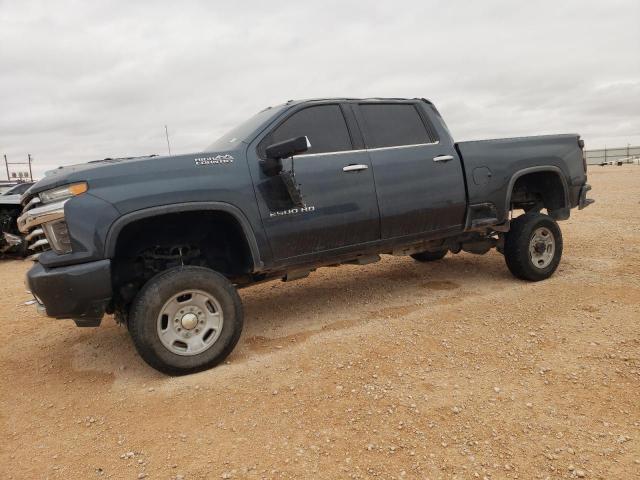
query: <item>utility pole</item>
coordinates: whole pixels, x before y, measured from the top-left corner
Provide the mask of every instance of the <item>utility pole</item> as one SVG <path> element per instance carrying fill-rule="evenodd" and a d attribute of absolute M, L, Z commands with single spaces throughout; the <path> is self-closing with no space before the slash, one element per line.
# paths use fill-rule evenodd
<path fill-rule="evenodd" d="M 167 144 L 169 156 L 171 156 L 171 152 L 169 138 L 167 125 L 165 125 L 165 131 Z"/>
<path fill-rule="evenodd" d="M 29 169 L 29 177 L 30 181 L 33 181 L 32 166 L 32 159 L 31 154 L 28 154 L 28 162 L 8 162 L 7 155 L 3 154 L 4 158 L 7 177 L 7 181 L 11 181 L 10 171 L 9 168 L 9 164 L 14 165 L 28 165 Z M 18 182 L 24 181 L 27 177 L 26 172 L 20 170 L 16 175 L 14 171 L 14 178 L 16 178 Z"/>

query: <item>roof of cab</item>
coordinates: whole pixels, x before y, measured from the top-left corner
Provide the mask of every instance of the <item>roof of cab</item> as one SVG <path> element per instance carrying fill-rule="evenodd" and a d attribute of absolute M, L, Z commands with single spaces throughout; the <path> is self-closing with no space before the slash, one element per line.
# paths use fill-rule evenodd
<path fill-rule="evenodd" d="M 291 105 L 303 103 L 335 101 L 362 102 L 392 102 L 396 101 L 399 102 L 420 100 L 421 101 L 432 104 L 430 100 L 423 98 L 411 98 L 389 97 L 369 97 L 365 98 L 345 97 L 328 97 L 326 98 L 316 98 L 293 100 L 289 100 L 283 104 L 287 105 Z"/>

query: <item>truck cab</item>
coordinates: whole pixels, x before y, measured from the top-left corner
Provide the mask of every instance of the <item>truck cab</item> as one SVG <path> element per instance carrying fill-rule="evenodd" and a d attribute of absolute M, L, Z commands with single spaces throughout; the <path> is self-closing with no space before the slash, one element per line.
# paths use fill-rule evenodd
<path fill-rule="evenodd" d="M 345 252 L 368 243 L 411 237 L 423 239 L 437 236 L 445 232 L 460 232 L 464 227 L 466 204 L 462 165 L 450 136 L 429 103 L 409 100 L 331 101 L 300 102 L 292 107 L 273 126 L 254 139 L 247 151 L 248 164 L 255 187 L 260 216 L 271 247 L 274 262 L 285 264 L 295 261 L 313 261 L 330 251 Z M 306 152 L 285 160 L 284 170 L 293 171 L 305 206 L 295 209 L 285 191 L 274 195 L 280 182 L 277 177 L 264 175 L 260 167 L 267 145 L 306 135 L 311 145 Z"/>

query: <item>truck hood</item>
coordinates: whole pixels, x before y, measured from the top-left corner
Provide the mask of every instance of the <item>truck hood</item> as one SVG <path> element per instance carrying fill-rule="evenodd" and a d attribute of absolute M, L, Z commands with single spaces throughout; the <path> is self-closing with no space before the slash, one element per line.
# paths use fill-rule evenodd
<path fill-rule="evenodd" d="M 108 159 L 61 167 L 47 173 L 45 177 L 33 185 L 22 197 L 23 202 L 40 192 L 67 184 L 86 181 L 89 185 L 90 192 L 107 197 L 115 196 L 121 198 L 135 197 L 146 193 L 150 190 L 157 189 L 170 194 L 177 180 L 182 179 L 195 184 L 206 181 L 209 188 L 226 188 L 227 179 L 221 178 L 229 172 L 231 168 L 224 168 L 225 163 L 238 166 L 245 157 L 246 144 L 240 144 L 233 150 L 209 152 L 200 152 L 182 155 L 168 156 L 154 156 Z M 115 191 L 119 192 L 116 196 Z"/>
<path fill-rule="evenodd" d="M 162 157 L 154 156 L 131 157 L 123 158 L 109 158 L 101 160 L 96 160 L 85 163 L 59 167 L 46 173 L 44 178 L 35 183 L 23 196 L 30 197 L 43 191 L 50 189 L 76 181 L 84 181 L 88 180 L 98 171 L 102 169 L 112 167 L 123 162 L 138 160 L 139 161 L 152 161 Z"/>

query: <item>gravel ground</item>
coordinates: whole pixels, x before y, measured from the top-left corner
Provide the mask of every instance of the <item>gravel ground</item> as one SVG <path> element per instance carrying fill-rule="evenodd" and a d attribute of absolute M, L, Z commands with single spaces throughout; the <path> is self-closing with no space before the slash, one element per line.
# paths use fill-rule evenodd
<path fill-rule="evenodd" d="M 227 363 L 210 371 L 181 378 L 166 377 L 149 368 L 138 357 L 125 330 L 108 317 L 100 328 L 78 329 L 71 322 L 42 319 L 25 302 L 23 278 L 28 262 L 1 261 L 0 336 L 0 478 L 30 479 L 151 478 L 172 479 L 265 478 L 522 478 L 640 479 L 640 167 L 592 167 L 590 177 L 597 203 L 562 223 L 566 250 L 559 270 L 551 279 L 534 285 L 512 279 L 500 254 L 448 256 L 436 264 L 419 264 L 405 257 L 386 257 L 378 264 L 322 269 L 303 280 L 288 284 L 268 283 L 240 291 L 246 310 L 245 332 Z"/>

